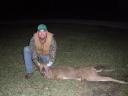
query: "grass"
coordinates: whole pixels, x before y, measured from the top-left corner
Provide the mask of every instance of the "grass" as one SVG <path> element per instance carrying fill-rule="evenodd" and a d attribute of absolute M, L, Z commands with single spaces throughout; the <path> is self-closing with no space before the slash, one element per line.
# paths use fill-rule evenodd
<path fill-rule="evenodd" d="M 20 25 L 17 24 L 13 25 L 7 25 L 0 28 L 1 32 L 0 44 L 0 54 L 1 52 L 0 59 L 0 96 L 128 96 L 128 86 L 115 83 L 111 82 L 83 82 L 81 83 L 77 81 L 71 80 L 58 81 L 54 80 L 47 80 L 40 76 L 39 71 L 34 71 L 33 77 L 27 80 L 23 78 L 22 72 L 25 71 L 22 53 L 23 47 L 28 44 L 31 37 L 35 30 L 35 25 L 31 24 L 22 24 Z M 115 70 L 114 72 L 110 73 L 105 73 L 103 74 L 111 76 L 117 79 L 124 80 L 128 81 L 128 58 L 127 60 L 128 54 L 128 45 L 127 30 L 98 26 L 81 25 L 73 24 L 47 24 L 50 31 L 54 33 L 58 45 L 56 61 L 54 66 L 63 65 L 68 65 L 76 67 L 83 65 L 85 66 L 90 65 L 104 65 Z M 10 35 L 6 35 L 7 32 Z"/>

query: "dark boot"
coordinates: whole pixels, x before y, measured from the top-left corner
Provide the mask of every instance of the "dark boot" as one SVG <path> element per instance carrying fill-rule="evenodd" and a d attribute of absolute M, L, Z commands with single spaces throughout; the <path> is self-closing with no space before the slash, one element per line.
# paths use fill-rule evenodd
<path fill-rule="evenodd" d="M 26 73 L 25 76 L 26 79 L 29 79 L 32 75 L 32 73 Z"/>

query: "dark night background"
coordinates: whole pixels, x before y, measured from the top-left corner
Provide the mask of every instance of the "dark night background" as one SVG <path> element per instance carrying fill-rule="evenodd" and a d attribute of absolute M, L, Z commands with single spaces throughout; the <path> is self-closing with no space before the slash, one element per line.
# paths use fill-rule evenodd
<path fill-rule="evenodd" d="M 128 21 L 127 9 L 127 5 L 126 1 L 122 0 L 84 0 L 45 0 L 39 1 L 35 0 L 31 1 L 23 0 L 11 1 L 13 0 L 8 1 L 4 0 L 6 1 L 0 3 L 0 13 L 1 11 L 0 20 L 3 21 L 13 20 L 32 19 L 49 19 L 47 18 L 55 19 L 53 18 L 61 19 L 65 18 L 72 19 L 78 19 L 99 20 L 120 21 L 124 21 L 124 22 Z"/>
<path fill-rule="evenodd" d="M 46 24 L 48 27 L 48 31 L 53 33 L 55 37 L 57 44 L 57 57 L 55 57 L 55 67 L 63 65 L 74 67 L 92 66 L 96 67 L 100 70 L 105 69 L 101 75 L 106 76 L 110 76 L 116 79 L 123 80 L 128 82 L 128 17 L 127 13 L 128 6 L 127 1 L 121 0 L 40 0 L 1 0 L 0 5 L 0 96 L 86 96 L 128 96 L 128 86 L 114 83 L 110 82 L 110 83 L 101 82 L 103 83 L 89 82 L 83 78 L 86 74 L 81 76 L 83 81 L 79 83 L 70 81 L 63 82 L 56 80 L 47 80 L 46 78 L 48 73 L 43 77 L 38 70 L 39 68 L 33 67 L 32 77 L 28 81 L 24 78 L 26 73 L 25 69 L 24 52 L 24 47 L 29 45 L 31 38 L 36 31 L 37 33 L 37 28 L 38 24 Z M 61 79 L 61 73 L 65 76 L 69 76 L 76 73 L 80 76 L 81 72 L 74 71 L 68 74 L 64 68 L 66 74 L 61 71 L 59 75 Z M 50 76 L 48 78 L 54 77 L 58 73 L 50 72 Z M 90 71 L 88 72 L 82 69 L 84 73 L 87 72 L 88 78 L 92 77 L 88 75 L 89 72 L 94 73 Z M 28 49 L 26 54 L 30 56 L 31 52 Z M 49 51 L 53 54 L 51 50 Z M 58 72 L 62 70 L 60 69 Z"/>

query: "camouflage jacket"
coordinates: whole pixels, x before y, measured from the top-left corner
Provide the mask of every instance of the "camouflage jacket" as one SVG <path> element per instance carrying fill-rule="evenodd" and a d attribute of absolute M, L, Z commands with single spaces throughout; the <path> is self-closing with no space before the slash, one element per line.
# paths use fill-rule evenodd
<path fill-rule="evenodd" d="M 49 52 L 48 56 L 49 54 L 49 61 L 50 61 L 54 63 L 55 62 L 56 52 L 57 46 L 55 38 L 52 36 L 51 45 L 50 46 L 48 54 Z M 39 56 L 42 54 L 37 53 L 37 51 L 33 49 L 37 49 L 35 48 L 36 46 L 35 45 L 35 41 L 34 36 L 33 36 L 30 41 L 29 45 L 32 51 L 32 56 L 33 62 L 36 64 L 39 60 Z"/>

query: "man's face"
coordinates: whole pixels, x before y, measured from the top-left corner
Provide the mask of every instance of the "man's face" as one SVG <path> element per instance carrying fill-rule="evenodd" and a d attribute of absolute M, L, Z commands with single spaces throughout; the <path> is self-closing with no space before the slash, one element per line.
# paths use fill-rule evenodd
<path fill-rule="evenodd" d="M 40 31 L 38 32 L 38 36 L 40 39 L 44 39 L 47 35 L 47 31 Z"/>

